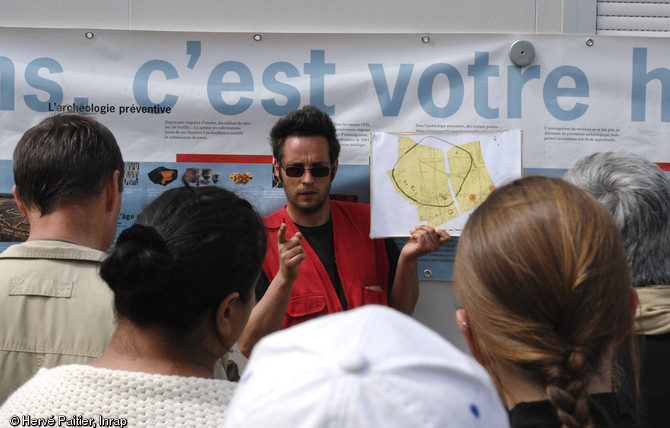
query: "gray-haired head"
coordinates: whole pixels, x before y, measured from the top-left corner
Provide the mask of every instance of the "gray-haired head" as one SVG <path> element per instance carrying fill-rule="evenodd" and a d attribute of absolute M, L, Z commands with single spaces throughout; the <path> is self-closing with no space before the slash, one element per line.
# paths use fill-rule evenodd
<path fill-rule="evenodd" d="M 624 244 L 633 275 L 634 286 L 639 287 L 654 285 L 670 284 L 670 179 L 658 166 L 641 156 L 625 152 L 602 152 L 582 157 L 562 178 L 584 189 L 596 197 L 609 211 L 621 231 Z"/>

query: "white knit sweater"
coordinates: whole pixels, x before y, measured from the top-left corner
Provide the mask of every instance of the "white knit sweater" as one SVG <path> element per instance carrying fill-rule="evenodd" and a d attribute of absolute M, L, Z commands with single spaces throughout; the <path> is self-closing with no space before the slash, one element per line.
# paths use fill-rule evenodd
<path fill-rule="evenodd" d="M 27 426 L 36 426 L 35 418 L 44 418 L 48 427 L 51 416 L 55 422 L 53 426 L 81 426 L 88 422 L 88 426 L 117 426 L 138 427 L 220 427 L 224 420 L 224 415 L 237 384 L 224 380 L 162 375 L 97 368 L 84 365 L 68 365 L 50 369 L 43 369 L 13 394 L 0 408 L 0 427 Z"/>

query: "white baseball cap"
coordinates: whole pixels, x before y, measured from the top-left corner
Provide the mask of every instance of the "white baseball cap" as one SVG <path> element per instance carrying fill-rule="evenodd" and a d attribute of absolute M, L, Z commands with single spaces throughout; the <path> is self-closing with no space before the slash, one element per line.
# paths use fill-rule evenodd
<path fill-rule="evenodd" d="M 367 428 L 377 427 L 438 428 L 486 428 L 509 427 L 508 415 L 488 374 L 476 361 L 456 348 L 436 333 L 408 316 L 384 306 L 368 305 L 350 311 L 324 316 L 285 330 L 268 335 L 255 346 L 228 411 L 225 427 L 300 427 Z"/>

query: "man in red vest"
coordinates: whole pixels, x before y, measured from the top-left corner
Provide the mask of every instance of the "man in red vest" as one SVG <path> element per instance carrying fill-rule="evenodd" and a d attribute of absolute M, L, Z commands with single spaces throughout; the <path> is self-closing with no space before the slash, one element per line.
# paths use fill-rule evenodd
<path fill-rule="evenodd" d="M 387 305 L 409 315 L 413 313 L 419 295 L 417 259 L 421 256 L 437 250 L 450 237 L 446 232 L 423 225 L 417 226 L 400 252 L 392 240 L 374 240 L 370 238 L 370 205 L 329 200 L 330 186 L 337 172 L 340 147 L 335 127 L 330 117 L 313 106 L 306 106 L 280 119 L 271 130 L 271 143 L 275 160 L 274 170 L 285 191 L 287 206 L 264 218 L 268 234 L 268 248 L 256 292 L 257 303 L 243 335 L 238 344 L 242 353 L 248 356 L 256 342 L 268 334 L 322 315 L 354 308 L 367 304 Z"/>

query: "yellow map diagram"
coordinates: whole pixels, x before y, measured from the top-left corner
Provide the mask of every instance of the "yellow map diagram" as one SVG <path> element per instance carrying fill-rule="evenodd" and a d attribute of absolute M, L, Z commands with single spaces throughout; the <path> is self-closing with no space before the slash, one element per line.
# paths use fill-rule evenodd
<path fill-rule="evenodd" d="M 394 168 L 388 171 L 388 175 L 396 191 L 404 197 L 409 203 L 417 206 L 420 221 L 426 221 L 429 226 L 437 227 L 477 207 L 495 187 L 484 162 L 480 141 L 476 141 L 456 146 L 444 140 L 439 140 L 449 147 L 445 160 L 444 150 L 421 144 L 408 137 L 398 137 L 398 160 Z M 448 172 L 446 162 L 449 167 Z"/>

